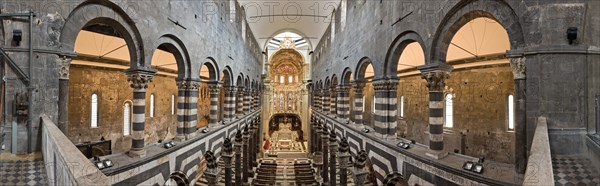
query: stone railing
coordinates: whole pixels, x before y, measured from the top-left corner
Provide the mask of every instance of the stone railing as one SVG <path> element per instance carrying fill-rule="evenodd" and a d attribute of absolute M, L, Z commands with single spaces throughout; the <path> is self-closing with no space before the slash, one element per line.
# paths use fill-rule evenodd
<path fill-rule="evenodd" d="M 462 166 L 464 162 L 471 161 L 477 162 L 478 158 L 460 154 L 452 153 L 440 160 L 429 158 L 426 154 L 428 147 L 421 144 L 411 144 L 409 149 L 403 149 L 397 146 L 401 141 L 411 143 L 409 139 L 394 139 L 396 138 L 380 139 L 372 129 L 368 134 L 361 131 L 364 128 L 371 128 L 363 125 L 346 124 L 346 122 L 316 110 L 312 110 L 312 115 L 316 116 L 316 119 L 323 122 L 330 130 L 333 129 L 337 138 L 344 137 L 348 140 L 350 152 L 355 156 L 359 150 L 366 150 L 368 154 L 368 158 L 372 164 L 377 182 L 377 185 L 382 185 L 386 177 L 398 173 L 406 176 L 405 179 L 409 181 L 409 186 L 415 183 L 440 185 L 520 185 L 521 181 L 516 179 L 514 167 L 504 165 L 504 164 L 488 160 L 483 163 L 484 171 L 480 174 L 470 171 L 463 170 Z"/>
<path fill-rule="evenodd" d="M 40 120 L 42 131 L 42 151 L 49 185 L 110 185 L 108 182 L 108 177 L 103 174 L 95 165 L 82 154 L 79 150 L 60 130 L 46 115 L 42 115 Z"/>
<path fill-rule="evenodd" d="M 531 154 L 528 159 L 528 162 L 523 184 L 524 185 L 554 185 L 553 173 L 550 146 L 549 142 L 548 133 L 547 119 L 544 117 L 539 117 L 537 121 L 537 128 L 536 128 L 530 152 Z"/>
<path fill-rule="evenodd" d="M 108 180 L 111 185 L 121 185 L 125 186 L 132 185 L 164 185 L 172 173 L 177 172 L 183 172 L 193 185 L 201 173 L 200 170 L 200 163 L 204 154 L 209 151 L 216 155 L 220 156 L 225 136 L 232 140 L 238 129 L 243 128 L 254 119 L 260 117 L 261 110 L 254 110 L 238 119 L 211 127 L 209 132 L 202 133 L 200 129 L 195 137 L 189 140 L 178 142 L 176 146 L 168 149 L 163 148 L 162 144 L 152 144 L 145 147 L 147 153 L 145 157 L 141 158 L 130 158 L 126 153 L 121 153 L 104 156 L 102 158 L 113 160 L 114 167 L 103 169 L 101 172 L 108 176 Z"/>

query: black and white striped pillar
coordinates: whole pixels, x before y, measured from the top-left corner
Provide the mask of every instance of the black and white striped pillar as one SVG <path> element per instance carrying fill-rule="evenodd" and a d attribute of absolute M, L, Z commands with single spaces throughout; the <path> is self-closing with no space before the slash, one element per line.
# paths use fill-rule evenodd
<path fill-rule="evenodd" d="M 331 103 L 330 102 L 329 89 L 323 89 L 322 92 L 323 103 L 322 106 L 322 112 L 327 115 L 328 113 L 329 115 Z"/>
<path fill-rule="evenodd" d="M 432 71 L 426 71 L 422 72 L 422 78 L 426 80 L 429 91 L 429 149 L 430 151 L 425 154 L 436 159 L 443 158 L 447 153 L 443 152 L 444 146 L 443 136 L 444 114 L 444 94 L 445 80 L 449 78 L 449 72 L 440 70 L 434 70 Z"/>
<path fill-rule="evenodd" d="M 213 127 L 218 124 L 219 115 L 218 110 L 218 100 L 221 83 L 217 81 L 207 82 L 209 88 L 210 96 L 210 105 L 209 122 L 208 124 L 209 128 Z"/>
<path fill-rule="evenodd" d="M 396 109 L 397 109 L 396 104 L 397 104 L 396 91 L 398 81 L 394 79 L 381 79 L 373 82 L 375 93 L 375 99 L 374 128 L 376 133 L 383 139 L 385 139 L 393 135 L 394 135 L 397 124 L 396 117 L 397 114 Z"/>
<path fill-rule="evenodd" d="M 235 114 L 236 104 L 235 100 L 236 94 L 236 87 L 232 86 L 226 86 L 225 89 L 224 112 L 225 110 L 225 121 L 233 121 L 235 118 Z"/>
<path fill-rule="evenodd" d="M 314 94 L 313 99 L 314 105 L 313 109 L 317 111 L 320 111 L 322 107 L 321 106 L 321 96 L 320 96 L 321 94 L 319 89 L 316 89 L 313 94 Z"/>
<path fill-rule="evenodd" d="M 328 113 L 334 116 L 337 116 L 337 95 L 336 91 L 337 87 L 331 87 L 330 90 L 329 94 L 330 96 L 330 113 Z"/>
<path fill-rule="evenodd" d="M 235 161 L 235 171 L 234 175 L 235 179 L 235 185 L 237 186 L 241 186 L 243 181 L 242 180 L 242 162 L 243 164 L 242 157 L 241 153 L 242 155 L 243 138 L 242 131 L 238 129 L 236 133 L 234 141 Z"/>
<path fill-rule="evenodd" d="M 246 89 L 246 91 L 244 93 L 243 110 L 244 115 L 248 114 L 250 110 L 251 95 L 252 89 Z"/>
<path fill-rule="evenodd" d="M 128 80 L 133 91 L 133 98 L 132 121 L 132 130 L 131 134 L 132 138 L 132 144 L 131 149 L 128 154 L 133 157 L 143 157 L 146 155 L 146 151 L 144 149 L 145 144 L 144 137 L 146 102 L 145 98 L 146 96 L 146 91 L 149 82 L 151 82 L 156 70 L 150 69 L 146 70 L 127 70 L 126 73 L 128 76 Z"/>
<path fill-rule="evenodd" d="M 339 85 L 337 91 L 337 96 L 338 94 L 337 103 L 337 115 L 339 119 L 345 120 L 349 119 L 349 92 L 350 88 L 346 85 Z"/>
<path fill-rule="evenodd" d="M 196 80 L 187 79 L 177 82 L 179 90 L 178 89 L 177 106 L 177 119 L 178 123 L 177 130 L 177 139 L 182 140 L 189 139 L 193 138 L 195 133 L 197 129 L 197 111 L 198 93 L 198 89 L 200 85 L 200 81 Z"/>
<path fill-rule="evenodd" d="M 244 87 L 241 87 L 241 86 L 237 88 L 237 95 L 236 104 L 237 102 L 236 110 L 236 114 L 237 118 L 239 118 L 243 117 L 244 113 L 243 109 L 244 107 Z"/>
<path fill-rule="evenodd" d="M 329 171 L 329 185 L 333 186 L 334 185 L 338 185 L 336 182 L 337 175 L 336 171 L 337 163 L 337 155 L 336 157 L 338 150 L 337 137 L 334 130 L 333 129 L 330 133 L 328 146 L 329 146 L 330 161 L 329 162 L 330 166 Z"/>
<path fill-rule="evenodd" d="M 363 91 L 365 85 L 364 81 L 357 80 L 352 82 L 352 85 L 355 93 L 354 98 L 354 109 L 353 111 L 354 121 L 356 125 L 361 126 L 363 125 L 363 112 L 364 108 Z"/>
<path fill-rule="evenodd" d="M 329 170 L 328 158 L 329 160 L 329 155 L 328 151 L 329 147 L 328 148 L 329 135 L 328 128 L 327 130 L 326 124 L 324 124 L 322 129 L 321 138 L 321 146 L 322 152 L 321 150 L 323 157 L 322 156 L 323 163 L 322 172 L 322 177 L 323 183 L 328 183 L 329 181 L 329 176 L 328 178 L 329 173 L 328 168 Z"/>

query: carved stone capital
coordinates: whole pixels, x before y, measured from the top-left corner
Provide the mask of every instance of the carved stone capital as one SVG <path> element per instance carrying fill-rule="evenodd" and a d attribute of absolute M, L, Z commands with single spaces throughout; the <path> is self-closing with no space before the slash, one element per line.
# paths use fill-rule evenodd
<path fill-rule="evenodd" d="M 148 87 L 148 83 L 151 82 L 154 75 L 155 74 L 150 73 L 140 72 L 132 72 L 128 73 L 128 82 L 130 82 L 130 87 L 134 89 L 145 89 Z"/>
<path fill-rule="evenodd" d="M 337 87 L 337 92 L 339 92 L 348 93 L 350 89 L 350 87 L 346 85 L 341 85 Z"/>
<path fill-rule="evenodd" d="M 208 85 L 208 89 L 209 87 L 210 94 L 218 94 L 221 87 L 221 84 L 218 82 L 209 82 Z"/>
<path fill-rule="evenodd" d="M 181 81 L 178 81 L 177 84 L 178 88 L 182 90 L 198 90 L 199 86 L 200 86 L 200 82 L 191 80 L 185 80 Z"/>
<path fill-rule="evenodd" d="M 352 84 L 352 86 L 356 92 L 362 92 L 362 91 L 365 86 L 365 82 L 363 81 L 353 81 Z"/>
<path fill-rule="evenodd" d="M 430 91 L 443 91 L 445 86 L 445 80 L 449 78 L 449 72 L 436 70 L 438 71 L 434 71 L 424 72 L 421 74 L 421 78 L 426 80 L 427 82 L 426 86 L 428 87 Z"/>
<path fill-rule="evenodd" d="M 375 91 L 379 92 L 380 91 L 394 91 L 397 89 L 398 81 L 396 80 L 380 80 L 373 82 L 373 84 Z"/>
<path fill-rule="evenodd" d="M 224 89 L 226 92 L 236 92 L 237 88 L 234 86 L 225 86 Z"/>
<path fill-rule="evenodd" d="M 57 58 L 56 61 L 59 68 L 59 79 L 66 80 L 68 80 L 70 75 L 69 73 L 70 65 L 72 60 L 73 59 L 64 57 L 62 58 Z"/>
<path fill-rule="evenodd" d="M 514 77 L 515 80 L 522 79 L 526 79 L 526 65 L 525 67 L 526 62 L 526 58 L 524 57 L 519 57 L 517 58 L 509 58 L 510 66 L 512 70 Z"/>

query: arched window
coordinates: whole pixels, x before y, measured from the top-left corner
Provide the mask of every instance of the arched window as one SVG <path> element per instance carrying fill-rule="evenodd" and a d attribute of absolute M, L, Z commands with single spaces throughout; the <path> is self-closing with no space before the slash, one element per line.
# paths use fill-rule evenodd
<path fill-rule="evenodd" d="M 513 95 L 509 95 L 508 98 L 508 130 L 512 131 L 513 129 L 514 131 L 514 114 L 515 116 L 514 109 L 514 99 Z"/>
<path fill-rule="evenodd" d="M 284 84 L 284 77 L 282 74 L 280 77 L 280 83 L 283 84 Z"/>
<path fill-rule="evenodd" d="M 376 96 L 374 94 L 372 101 L 372 113 L 375 113 L 376 100 L 377 100 Z"/>
<path fill-rule="evenodd" d="M 363 114 L 365 110 L 365 105 L 366 99 L 365 98 L 367 97 L 363 96 L 362 99 L 362 110 Z"/>
<path fill-rule="evenodd" d="M 125 136 L 130 135 L 131 117 L 131 105 L 129 102 L 125 102 L 123 112 L 123 119 L 124 117 L 123 124 L 123 135 Z"/>
<path fill-rule="evenodd" d="M 293 76 L 290 75 L 288 78 L 288 80 L 290 84 L 293 83 Z"/>
<path fill-rule="evenodd" d="M 98 126 L 98 102 L 99 102 L 97 94 L 92 94 L 91 99 L 91 128 L 97 128 Z"/>
<path fill-rule="evenodd" d="M 152 119 L 155 115 L 155 98 L 154 94 L 151 94 L 150 97 L 150 116 Z"/>
<path fill-rule="evenodd" d="M 399 102 L 400 102 L 399 105 L 399 109 L 398 107 L 399 113 L 400 118 L 404 118 L 404 96 L 401 96 Z"/>
<path fill-rule="evenodd" d="M 171 97 L 171 114 L 174 115 L 175 113 L 175 97 L 173 94 Z"/>
<path fill-rule="evenodd" d="M 451 94 L 447 94 L 445 97 L 445 110 L 444 108 L 445 114 L 445 127 L 452 128 L 453 126 L 453 95 Z"/>

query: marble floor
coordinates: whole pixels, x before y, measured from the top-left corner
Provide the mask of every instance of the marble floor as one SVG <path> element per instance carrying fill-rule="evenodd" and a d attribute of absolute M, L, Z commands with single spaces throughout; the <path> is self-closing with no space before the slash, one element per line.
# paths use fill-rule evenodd
<path fill-rule="evenodd" d="M 586 185 L 593 186 L 600 185 L 600 175 L 596 167 L 593 167 L 592 162 L 588 158 L 581 156 L 552 156 L 552 162 L 554 177 L 554 182 L 556 186 L 571 185 Z"/>
<path fill-rule="evenodd" d="M 39 185 L 48 185 L 47 181 L 47 177 L 45 172 L 44 163 L 42 160 L 0 160 L 0 185 L 30 186 Z"/>

